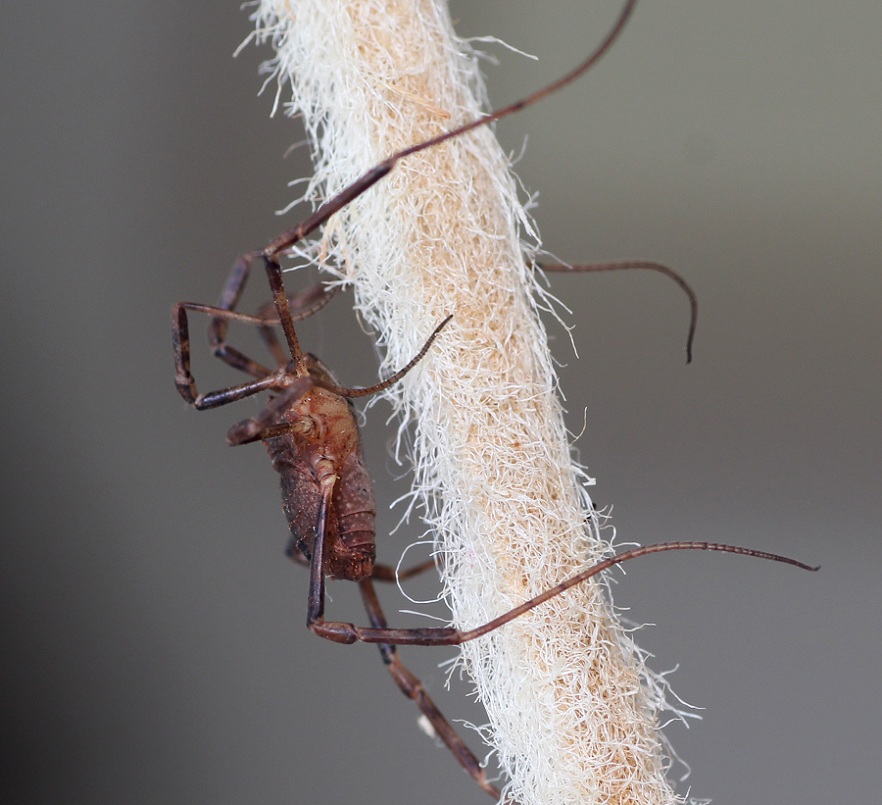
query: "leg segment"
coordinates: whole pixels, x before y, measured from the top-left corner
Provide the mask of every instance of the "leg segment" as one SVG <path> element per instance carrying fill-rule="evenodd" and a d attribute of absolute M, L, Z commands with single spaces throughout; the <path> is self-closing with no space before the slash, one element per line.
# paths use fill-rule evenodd
<path fill-rule="evenodd" d="M 236 261 L 225 284 L 217 307 L 219 311 L 233 311 L 237 306 L 250 274 L 251 265 L 254 259 L 259 256 L 259 252 L 250 252 L 240 256 Z M 251 363 L 249 359 L 236 349 L 226 344 L 226 337 L 228 317 L 216 315 L 212 319 L 209 325 L 208 336 L 213 355 L 217 357 L 232 367 L 250 373 L 248 366 Z"/>
<path fill-rule="evenodd" d="M 214 307 L 181 301 L 172 307 L 173 328 L 172 332 L 176 374 L 175 379 L 176 387 L 183 398 L 199 410 L 216 407 L 260 392 L 271 388 L 278 383 L 278 378 L 268 369 L 238 353 L 236 367 L 258 378 L 259 380 L 204 394 L 199 393 L 191 369 L 190 344 L 187 314 L 188 309 L 213 315 L 216 320 L 227 319 L 256 321 L 251 317 Z"/>
<path fill-rule="evenodd" d="M 396 645 L 458 645 L 485 635 L 545 602 L 613 566 L 645 555 L 674 550 L 706 550 L 733 553 L 790 564 L 806 570 L 818 569 L 788 557 L 767 552 L 719 543 L 682 541 L 650 545 L 630 550 L 601 561 L 483 625 L 467 630 L 434 627 L 409 629 L 358 627 L 348 623 L 327 621 L 323 620 L 323 587 L 321 591 L 321 606 L 315 609 L 317 616 L 310 619 L 307 625 L 315 634 L 333 641 L 348 644 L 356 642 L 381 643 Z"/>
<path fill-rule="evenodd" d="M 396 684 L 405 696 L 414 701 L 430 723 L 436 735 L 452 753 L 457 761 L 482 789 L 498 801 L 501 793 L 487 780 L 486 772 L 474 754 L 463 741 L 429 696 L 425 688 L 417 677 L 401 663 L 395 646 L 381 643 L 378 648 L 385 664 Z M 366 611 L 373 628 L 384 629 L 388 626 L 371 579 L 360 580 L 359 585 Z"/>
<path fill-rule="evenodd" d="M 628 260 L 603 263 L 576 265 L 571 266 L 559 264 L 537 264 L 538 268 L 548 273 L 569 273 L 602 272 L 636 269 L 641 270 L 651 270 L 661 273 L 671 279 L 681 288 L 688 298 L 690 306 L 690 323 L 686 342 L 687 363 L 691 363 L 692 357 L 692 347 L 697 321 L 697 298 L 695 292 L 682 276 L 671 268 L 657 262 L 640 260 Z"/>
<path fill-rule="evenodd" d="M 593 67 L 611 47 L 624 28 L 636 5 L 637 0 L 627 0 L 612 28 L 596 48 L 579 64 L 565 75 L 522 99 L 470 122 L 408 147 L 390 156 L 372 168 L 324 204 L 304 221 L 279 235 L 262 251 L 266 259 L 273 260 L 296 243 L 327 222 L 330 217 L 387 175 L 402 159 L 514 114 L 521 110 L 538 102 L 574 81 Z"/>
<path fill-rule="evenodd" d="M 379 383 L 369 387 L 359 388 L 347 388 L 324 382 L 317 382 L 317 384 L 341 396 L 351 398 L 367 396 L 383 390 L 395 384 L 411 370 L 422 358 L 427 352 L 441 331 L 450 321 L 454 317 L 451 313 L 434 330 L 416 355 L 401 369 Z"/>
<path fill-rule="evenodd" d="M 431 559 L 403 570 L 398 570 L 394 566 L 379 564 L 374 564 L 373 571 L 371 578 L 373 581 L 392 582 L 409 579 L 436 567 L 435 561 Z"/>
<path fill-rule="evenodd" d="M 296 374 L 303 376 L 307 371 L 293 325 L 293 321 L 277 258 L 328 221 L 330 217 L 387 175 L 402 159 L 509 116 L 543 99 L 587 72 L 609 49 L 620 34 L 633 11 L 637 0 L 627 0 L 613 28 L 587 58 L 564 76 L 514 103 L 482 117 L 397 152 L 369 170 L 300 223 L 280 234 L 261 251 L 245 253 L 237 260 L 224 288 L 217 312 L 231 312 L 236 307 L 249 276 L 252 262 L 259 256 L 264 261 L 278 317 L 288 343 Z M 184 399 L 198 407 L 213 407 L 255 393 L 264 387 L 249 384 L 214 395 L 199 396 L 189 369 L 189 344 L 184 307 L 179 305 L 175 310 L 175 353 L 178 366 L 177 386 Z M 214 353 L 231 366 L 255 374 L 259 366 L 225 342 L 227 323 L 231 317 L 215 314 L 209 329 L 209 339 Z M 352 390 L 348 396 L 362 396 L 387 387 L 409 369 L 411 365 L 374 388 Z"/>
<path fill-rule="evenodd" d="M 283 366 L 288 361 L 270 327 L 280 324 L 279 318 L 270 314 L 269 306 L 263 306 L 256 315 L 243 314 L 234 310 L 240 298 L 249 274 L 251 262 L 260 253 L 248 253 L 238 259 L 227 281 L 218 306 L 186 302 L 177 303 L 173 308 L 173 345 L 176 369 L 176 385 L 183 398 L 198 409 L 213 408 L 259 392 L 269 387 L 265 384 L 246 383 L 203 395 L 199 394 L 191 370 L 191 356 L 187 310 L 208 314 L 212 317 L 209 327 L 209 340 L 213 354 L 232 367 L 263 381 L 276 373 L 245 355 L 225 342 L 228 321 L 238 321 L 258 326 L 268 346 L 279 364 Z M 328 290 L 321 284 L 312 287 L 286 298 L 286 303 L 293 307 L 292 320 L 301 320 L 319 311 L 339 292 L 339 288 Z"/>
<path fill-rule="evenodd" d="M 322 283 L 318 284 L 296 293 L 288 295 L 288 305 L 292 312 L 292 321 L 299 321 L 312 316 L 323 308 L 342 290 L 340 286 L 329 288 Z M 275 314 L 275 305 L 271 302 L 260 307 L 255 316 L 263 321 L 260 325 L 261 335 L 279 365 L 285 364 L 288 358 L 283 350 L 273 327 L 279 325 L 280 321 Z"/>

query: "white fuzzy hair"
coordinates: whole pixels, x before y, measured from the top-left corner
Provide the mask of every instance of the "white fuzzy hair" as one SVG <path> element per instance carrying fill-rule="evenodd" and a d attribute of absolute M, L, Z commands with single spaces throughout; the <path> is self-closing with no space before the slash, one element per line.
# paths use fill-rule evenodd
<path fill-rule="evenodd" d="M 506 158 L 487 127 L 403 160 L 388 176 L 336 215 L 325 229 L 320 250 L 335 259 L 342 277 L 354 286 L 357 311 L 379 334 L 386 374 L 405 364 L 448 312 L 454 316 L 421 363 L 386 393 L 412 440 L 415 493 L 436 541 L 452 624 L 462 629 L 482 624 L 606 555 L 611 548 L 599 536 L 581 470 L 573 463 L 544 328 L 537 312 L 544 300 L 520 238 L 533 235 Z M 504 793 L 522 805 L 585 803 L 668 805 L 679 802 L 665 778 L 667 762 L 657 724 L 664 703 L 664 684 L 644 668 L 643 656 L 617 618 L 604 583 L 590 582 L 554 599 L 495 632 L 462 646 L 462 660 L 489 715 L 487 737 L 510 781 Z M 485 95 L 472 50 L 454 34 L 444 0 L 259 0 L 255 14 L 258 40 L 271 42 L 277 55 L 268 65 L 288 114 L 301 116 L 314 154 L 315 172 L 305 197 L 315 203 L 330 198 L 389 154 L 480 116 Z"/>

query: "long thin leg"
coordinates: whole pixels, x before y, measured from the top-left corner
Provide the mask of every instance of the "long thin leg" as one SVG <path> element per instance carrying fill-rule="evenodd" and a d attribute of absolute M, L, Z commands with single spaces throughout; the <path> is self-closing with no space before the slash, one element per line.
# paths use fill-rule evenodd
<path fill-rule="evenodd" d="M 319 616 L 308 621 L 308 627 L 316 634 L 332 641 L 349 644 L 359 641 L 371 643 L 385 643 L 399 645 L 457 645 L 487 634 L 545 602 L 613 566 L 645 555 L 674 550 L 711 550 L 738 554 L 790 564 L 806 570 L 814 571 L 818 569 L 788 557 L 767 552 L 719 543 L 680 541 L 645 546 L 630 550 L 602 561 L 512 609 L 506 613 L 478 627 L 468 630 L 432 627 L 423 629 L 365 628 L 342 622 L 326 622 Z"/>
<path fill-rule="evenodd" d="M 316 384 L 342 396 L 352 398 L 366 396 L 379 392 L 395 384 L 405 375 L 422 359 L 444 327 L 449 323 L 453 316 L 449 315 L 435 328 L 416 355 L 402 368 L 389 377 L 377 384 L 362 388 L 348 388 L 335 385 L 324 381 L 316 380 Z"/>
<path fill-rule="evenodd" d="M 381 643 L 378 647 L 382 658 L 396 684 L 404 695 L 415 702 L 425 717 L 429 720 L 436 735 L 452 753 L 457 761 L 482 789 L 498 801 L 501 793 L 487 779 L 486 772 L 474 754 L 467 746 L 437 707 L 418 678 L 401 663 L 395 646 Z M 372 626 L 377 629 L 387 629 L 388 625 L 377 596 L 371 578 L 360 580 L 359 586 L 365 608 Z"/>
<path fill-rule="evenodd" d="M 399 151 L 372 168 L 323 205 L 304 221 L 280 234 L 263 250 L 265 259 L 274 260 L 283 252 L 327 222 L 330 217 L 364 192 L 389 173 L 397 163 L 406 157 L 435 146 L 473 130 L 512 115 L 525 108 L 536 103 L 575 80 L 596 64 L 617 39 L 636 6 L 637 0 L 627 0 L 611 30 L 590 55 L 567 74 L 516 102 L 468 123 Z"/>
<path fill-rule="evenodd" d="M 299 321 L 310 317 L 322 309 L 342 290 L 341 286 L 335 286 L 328 288 L 323 282 L 302 291 L 288 295 L 287 302 L 292 314 L 292 321 Z M 261 319 L 260 332 L 267 346 L 279 365 L 286 363 L 288 359 L 279 342 L 273 327 L 279 325 L 280 321 L 275 312 L 275 304 L 271 302 L 260 307 L 255 314 L 257 318 Z"/>
<path fill-rule="evenodd" d="M 244 320 L 240 314 L 230 315 L 238 303 L 248 279 L 253 261 L 259 257 L 263 260 L 272 292 L 279 322 L 284 330 L 297 375 L 306 375 L 307 371 L 293 324 L 293 318 L 283 283 L 279 264 L 264 252 L 249 252 L 240 256 L 235 263 L 222 292 L 219 304 L 214 310 L 214 314 L 209 327 L 209 340 L 214 354 L 233 367 L 248 371 L 253 362 L 236 349 L 226 344 L 225 340 L 228 320 L 233 319 Z M 180 303 L 175 308 L 173 318 L 175 322 L 175 353 L 177 358 L 181 351 L 179 345 L 186 339 L 185 360 L 189 374 L 189 339 L 179 338 L 180 333 L 186 336 L 186 316 L 180 313 L 182 307 Z M 257 320 L 258 324 L 264 325 L 263 321 Z M 182 395 L 189 400 L 182 390 Z"/>
<path fill-rule="evenodd" d="M 692 362 L 692 348 L 697 322 L 698 305 L 696 294 L 692 288 L 680 274 L 667 266 L 653 261 L 639 260 L 624 260 L 603 263 L 575 265 L 551 264 L 537 263 L 537 267 L 546 272 L 569 273 L 618 271 L 623 270 L 651 270 L 661 273 L 671 279 L 681 288 L 688 298 L 690 306 L 690 322 L 686 344 L 687 364 Z"/>
<path fill-rule="evenodd" d="M 172 311 L 173 327 L 173 344 L 176 372 L 176 387 L 183 398 L 199 410 L 217 407 L 260 392 L 272 386 L 271 370 L 259 364 L 225 342 L 228 320 L 236 320 L 260 324 L 260 321 L 234 311 L 247 282 L 252 262 L 261 253 L 251 252 L 240 256 L 235 263 L 225 284 L 218 307 L 185 302 L 175 304 Z M 245 383 L 202 395 L 198 391 L 191 369 L 191 354 L 187 309 L 212 315 L 209 327 L 209 341 L 213 354 L 229 365 L 259 379 L 257 383 Z"/>
<path fill-rule="evenodd" d="M 304 357 L 297 338 L 283 283 L 278 257 L 327 222 L 331 216 L 383 178 L 404 158 L 511 115 L 539 101 L 573 81 L 591 68 L 609 49 L 620 34 L 636 5 L 637 0 L 627 0 L 611 30 L 589 56 L 567 74 L 517 102 L 437 136 L 403 149 L 372 168 L 298 224 L 282 233 L 270 242 L 259 255 L 263 258 L 278 316 L 298 375 L 307 375 Z M 236 265 L 223 294 L 220 307 L 231 308 L 236 304 L 247 279 L 251 263 L 259 253 L 252 252 L 242 256 Z M 225 324 L 222 320 L 212 326 L 212 345 L 229 361 L 236 361 L 233 350 L 223 344 Z M 405 369 L 378 385 L 365 389 L 331 389 L 348 396 L 364 396 L 387 387 L 398 380 L 413 364 L 409 364 Z"/>
<path fill-rule="evenodd" d="M 176 368 L 176 386 L 184 399 L 199 409 L 212 408 L 264 390 L 264 385 L 243 384 L 203 395 L 199 395 L 191 370 L 191 354 L 187 310 L 208 314 L 212 317 L 209 337 L 215 355 L 231 366 L 262 380 L 276 373 L 225 343 L 227 321 L 236 321 L 255 325 L 261 328 L 265 340 L 280 364 L 284 365 L 286 360 L 270 327 L 279 324 L 279 318 L 268 314 L 267 306 L 262 307 L 256 315 L 243 314 L 223 306 L 223 304 L 235 305 L 238 301 L 247 273 L 234 268 L 221 299 L 222 304 L 218 306 L 187 302 L 180 302 L 173 306 L 173 345 Z M 288 302 L 293 305 L 292 320 L 301 320 L 321 310 L 339 292 L 339 288 L 327 290 L 321 283 L 289 297 Z M 245 394 L 233 394 L 236 389 L 250 390 Z M 246 264 L 239 261 L 237 266 Z"/>
<path fill-rule="evenodd" d="M 274 303 L 295 367 L 295 374 L 303 376 L 308 373 L 296 334 L 277 258 L 287 250 L 327 222 L 330 217 L 389 173 L 397 163 L 406 157 L 513 114 L 537 102 L 576 79 L 591 68 L 607 51 L 618 37 L 636 6 L 636 0 L 627 0 L 612 29 L 588 57 L 567 74 L 517 102 L 437 136 L 403 149 L 372 168 L 300 223 L 279 235 L 260 252 L 250 252 L 243 255 L 236 262 L 224 288 L 217 310 L 232 311 L 239 301 L 255 258 L 262 257 L 273 294 Z M 257 392 L 263 388 L 255 384 L 246 384 L 212 395 L 198 395 L 189 367 L 189 344 L 184 307 L 178 305 L 175 310 L 175 352 L 177 368 L 176 384 L 184 399 L 200 408 L 213 407 Z M 216 355 L 230 365 L 252 373 L 256 364 L 225 342 L 227 323 L 231 317 L 215 315 L 209 329 L 209 340 Z M 362 396 L 382 389 L 395 382 L 410 366 L 382 383 L 368 389 L 352 389 L 350 396 Z"/>
<path fill-rule="evenodd" d="M 189 403 L 200 410 L 217 407 L 272 388 L 278 384 L 278 376 L 266 368 L 242 356 L 244 362 L 238 367 L 257 377 L 257 381 L 242 384 L 204 394 L 200 394 L 191 371 L 190 344 L 187 310 L 210 313 L 217 318 L 229 318 L 239 320 L 248 320 L 252 318 L 234 312 L 194 303 L 180 302 L 173 306 L 172 317 L 173 322 L 172 335 L 175 364 L 175 385 L 182 397 Z"/>
<path fill-rule="evenodd" d="M 309 373 L 302 350 L 293 324 L 294 318 L 288 303 L 288 299 L 282 278 L 282 270 L 280 264 L 271 256 L 264 252 L 262 256 L 273 297 L 273 302 L 288 345 L 295 372 L 303 377 Z"/>
<path fill-rule="evenodd" d="M 315 528 L 315 536 L 311 558 L 307 613 L 307 627 L 311 628 L 314 623 L 323 621 L 325 601 L 325 584 L 324 561 L 325 536 L 327 532 L 328 514 L 334 489 L 335 476 L 320 479 L 322 500 Z"/>
<path fill-rule="evenodd" d="M 213 321 L 225 322 L 231 320 L 256 324 L 262 328 L 270 324 L 276 324 L 277 320 L 244 314 L 218 307 L 188 302 L 179 302 L 173 306 L 172 316 L 173 322 L 172 333 L 176 372 L 176 386 L 183 399 L 200 410 L 216 407 L 280 386 L 282 371 L 273 372 L 234 350 L 239 357 L 234 362 L 230 357 L 231 348 L 227 348 L 227 362 L 259 378 L 257 382 L 239 384 L 222 390 L 200 394 L 191 371 L 191 354 L 187 310 L 207 313 L 213 316 Z M 365 388 L 347 388 L 315 379 L 310 381 L 342 396 L 357 397 L 375 393 L 391 386 L 413 368 L 426 353 L 440 332 L 452 320 L 452 315 L 446 317 L 434 330 L 416 355 L 403 368 L 379 383 Z M 293 327 L 294 316 L 288 306 L 288 299 L 281 284 L 281 272 L 277 264 L 266 260 L 275 297 L 282 293 L 284 313 L 280 312 L 280 319 L 284 328 L 287 322 L 286 337 L 296 361 L 293 373 L 303 379 L 309 377 L 307 356 L 301 351 Z M 327 304 L 327 300 L 321 299 L 312 306 L 312 312 Z M 272 347 L 272 338 L 266 341 Z M 277 311 L 280 303 L 276 301 Z"/>
<path fill-rule="evenodd" d="M 238 350 L 226 343 L 227 323 L 232 317 L 221 315 L 223 311 L 230 312 L 236 309 L 248 279 L 253 261 L 260 256 L 260 252 L 249 252 L 242 255 L 236 260 L 224 286 L 214 315 L 209 325 L 208 332 L 209 342 L 213 355 L 234 368 L 251 373 L 250 367 L 254 362 Z"/>

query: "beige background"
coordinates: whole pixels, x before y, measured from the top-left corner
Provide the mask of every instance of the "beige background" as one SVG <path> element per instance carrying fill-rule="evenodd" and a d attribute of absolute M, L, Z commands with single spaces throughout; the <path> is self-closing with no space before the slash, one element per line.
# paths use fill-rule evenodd
<path fill-rule="evenodd" d="M 281 556 L 285 538 L 275 478 L 260 448 L 226 449 L 224 430 L 254 407 L 201 414 L 189 412 L 173 390 L 167 310 L 176 299 L 213 301 L 236 253 L 261 245 L 291 220 L 272 215 L 293 196 L 285 182 L 309 173 L 302 152 L 282 160 L 299 131 L 286 120 L 267 120 L 270 97 L 256 98 L 258 51 L 230 57 L 250 27 L 236 3 L 87 2 L 57 8 L 9 1 L 0 13 L 2 81 L 4 452 L 2 583 L 5 803 L 191 803 L 484 802 L 483 796 L 415 726 L 416 711 L 390 684 L 373 648 L 327 645 L 304 631 L 306 576 Z M 672 682 L 681 697 L 706 708 L 704 722 L 668 734 L 695 771 L 682 790 L 723 803 L 874 801 L 878 798 L 880 695 L 880 424 L 882 119 L 879 89 L 882 10 L 877 2 L 705 2 L 644 3 L 613 53 L 578 86 L 498 127 L 503 142 L 515 152 L 530 137 L 520 176 L 542 202 L 536 214 L 548 248 L 567 259 L 653 257 L 675 266 L 694 283 L 702 303 L 694 366 L 682 364 L 687 305 L 673 286 L 652 275 L 556 278 L 552 287 L 574 313 L 577 360 L 561 328 L 552 327 L 574 432 L 589 418 L 578 449 L 597 480 L 597 503 L 613 504 L 620 540 L 713 539 L 781 551 L 824 566 L 818 575 L 729 557 L 676 555 L 643 560 L 618 585 L 617 601 L 633 620 L 658 623 L 641 637 L 659 671 L 681 665 Z M 502 66 L 486 65 L 492 100 L 504 104 L 566 70 L 599 39 L 615 15 L 615 3 L 485 1 L 453 4 L 463 35 L 493 34 L 540 57 L 538 64 L 493 46 Z M 303 330 L 303 340 L 353 385 L 373 381 L 371 336 L 361 332 L 344 297 Z M 420 531 L 417 521 L 387 537 L 398 516 L 385 508 L 406 485 L 385 483 L 397 470 L 386 456 L 385 410 L 372 410 L 366 440 L 379 492 L 381 554 L 394 558 Z M 410 649 L 406 660 L 437 694 L 447 651 Z M 450 717 L 481 720 L 460 689 L 441 700 Z M 205 359 L 196 364 L 207 387 L 232 380 Z M 333 611 L 359 619 L 352 596 L 335 588 Z M 388 609 L 410 606 L 393 591 Z"/>

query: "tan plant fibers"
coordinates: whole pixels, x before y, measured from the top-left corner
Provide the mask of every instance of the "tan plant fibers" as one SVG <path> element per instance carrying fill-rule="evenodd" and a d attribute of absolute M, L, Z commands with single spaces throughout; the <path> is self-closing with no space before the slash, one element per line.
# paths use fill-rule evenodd
<path fill-rule="evenodd" d="M 484 128 L 404 160 L 391 174 L 333 218 L 321 243 L 306 252 L 330 254 L 354 288 L 358 312 L 381 336 L 387 373 L 405 364 L 448 312 L 455 316 L 418 367 L 387 393 L 412 435 L 416 494 L 436 539 L 453 623 L 460 628 L 479 625 L 594 562 L 609 550 L 594 529 L 580 471 L 573 466 L 545 333 L 536 311 L 541 299 L 519 237 L 531 224 L 519 203 L 507 160 L 489 130 Z M 677 803 L 665 779 L 665 760 L 655 722 L 664 702 L 662 685 L 645 670 L 641 655 L 616 619 L 604 586 L 589 582 L 463 648 L 463 661 L 490 716 L 489 739 L 511 781 L 505 793 L 523 805 L 570 803 Z M 277 53 L 270 65 L 289 113 L 302 115 L 314 153 L 315 174 L 305 196 L 314 202 L 331 197 L 387 155 L 480 116 L 484 92 L 470 47 L 454 35 L 444 0 L 260 0 L 255 16 L 259 40 L 270 40 Z"/>

